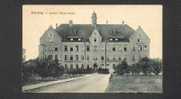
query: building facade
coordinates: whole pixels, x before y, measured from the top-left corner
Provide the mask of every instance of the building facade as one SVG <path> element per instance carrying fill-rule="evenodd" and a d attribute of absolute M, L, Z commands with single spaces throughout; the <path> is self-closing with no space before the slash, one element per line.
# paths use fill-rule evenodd
<path fill-rule="evenodd" d="M 93 12 L 91 18 L 93 23 L 89 24 L 73 24 L 72 20 L 69 21 L 69 24 L 66 24 L 56 25 L 56 29 L 51 26 L 45 32 L 41 37 L 40 39 L 39 52 L 39 58 L 42 59 L 47 58 L 54 59 L 58 59 L 60 64 L 62 64 L 66 69 L 73 68 L 102 67 L 111 68 L 122 62 L 124 60 L 126 60 L 128 64 L 133 64 L 137 62 L 142 58 L 145 57 L 149 57 L 150 40 L 149 38 L 140 26 L 139 25 L 137 30 L 132 29 L 131 27 L 123 22 L 120 24 L 97 24 L 97 16 L 95 12 Z"/>

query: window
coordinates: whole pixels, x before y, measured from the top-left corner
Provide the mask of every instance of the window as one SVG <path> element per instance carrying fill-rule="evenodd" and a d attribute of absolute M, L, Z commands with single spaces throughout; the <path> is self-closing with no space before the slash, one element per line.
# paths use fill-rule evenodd
<path fill-rule="evenodd" d="M 115 56 L 114 58 L 113 56 L 113 60 L 116 60 Z"/>
<path fill-rule="evenodd" d="M 76 56 L 76 60 L 79 60 L 79 56 L 77 54 Z"/>
<path fill-rule="evenodd" d="M 147 45 L 143 46 L 146 48 L 147 48 Z"/>
<path fill-rule="evenodd" d="M 104 59 L 104 57 L 102 55 L 101 58 L 102 62 Z"/>
<path fill-rule="evenodd" d="M 89 69 L 90 68 L 88 63 L 87 65 L 87 69 Z"/>
<path fill-rule="evenodd" d="M 67 46 L 64 46 L 64 51 L 68 51 L 67 48 Z"/>
<path fill-rule="evenodd" d="M 81 66 L 82 70 L 84 67 L 83 63 Z"/>
<path fill-rule="evenodd" d="M 58 48 L 56 46 L 55 51 L 58 51 Z"/>
<path fill-rule="evenodd" d="M 70 60 L 73 60 L 73 56 L 70 56 Z"/>
<path fill-rule="evenodd" d="M 70 68 L 73 69 L 73 64 L 72 65 L 71 63 Z"/>
<path fill-rule="evenodd" d="M 55 55 L 55 59 L 58 59 L 58 55 Z"/>
<path fill-rule="evenodd" d="M 82 54 L 82 60 L 84 60 L 84 56 Z"/>
<path fill-rule="evenodd" d="M 87 56 L 87 60 L 89 60 L 89 56 Z"/>
<path fill-rule="evenodd" d="M 52 55 L 48 55 L 48 59 L 51 60 L 52 60 L 53 55 L 52 57 Z"/>
<path fill-rule="evenodd" d="M 67 64 L 65 64 L 65 69 L 67 69 Z"/>
<path fill-rule="evenodd" d="M 79 67 L 77 63 L 76 65 L 76 69 L 80 68 Z"/>
<path fill-rule="evenodd" d="M 71 46 L 70 51 L 73 51 L 73 48 Z"/>
<path fill-rule="evenodd" d="M 87 47 L 87 51 L 90 51 L 90 47 L 88 45 Z"/>
<path fill-rule="evenodd" d="M 140 42 L 140 39 L 137 39 L 138 42 Z"/>
<path fill-rule="evenodd" d="M 119 57 L 119 61 L 121 61 L 121 57 Z"/>
<path fill-rule="evenodd" d="M 113 46 L 112 51 L 116 51 L 116 48 L 114 47 Z"/>
<path fill-rule="evenodd" d="M 125 53 L 127 50 L 127 48 L 125 46 L 124 49 Z"/>
<path fill-rule="evenodd" d="M 95 37 L 94 42 L 96 42 L 97 41 Z"/>
<path fill-rule="evenodd" d="M 79 51 L 79 46 L 75 46 L 77 51 Z"/>
<path fill-rule="evenodd" d="M 134 62 L 136 60 L 135 57 L 136 59 L 135 54 L 132 59 Z"/>
<path fill-rule="evenodd" d="M 67 60 L 67 55 L 65 55 L 64 58 L 64 60 Z"/>
<path fill-rule="evenodd" d="M 140 47 L 140 51 L 144 50 L 143 49 L 141 45 Z"/>
<path fill-rule="evenodd" d="M 136 51 L 135 47 L 133 47 L 133 51 Z"/>

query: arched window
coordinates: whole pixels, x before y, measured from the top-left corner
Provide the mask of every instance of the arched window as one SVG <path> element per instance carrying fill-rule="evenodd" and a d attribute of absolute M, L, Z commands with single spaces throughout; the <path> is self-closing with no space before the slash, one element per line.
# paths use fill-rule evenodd
<path fill-rule="evenodd" d="M 64 51 L 68 51 L 67 46 L 64 46 Z"/>
<path fill-rule="evenodd" d="M 79 46 L 77 46 L 79 45 L 75 46 L 78 52 L 79 50 Z"/>
<path fill-rule="evenodd" d="M 73 51 L 73 48 L 71 46 L 70 51 Z"/>

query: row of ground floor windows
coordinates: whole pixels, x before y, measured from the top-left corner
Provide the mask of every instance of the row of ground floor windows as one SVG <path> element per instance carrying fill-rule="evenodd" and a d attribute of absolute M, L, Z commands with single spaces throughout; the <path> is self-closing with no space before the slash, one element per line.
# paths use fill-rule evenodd
<path fill-rule="evenodd" d="M 66 69 L 81 69 L 94 68 L 98 68 L 106 65 L 103 64 L 97 65 L 98 64 L 89 65 L 88 63 L 87 65 L 81 64 L 65 64 L 64 67 Z M 112 64 L 113 67 L 117 65 L 116 64 Z M 110 66 L 110 64 L 107 64 L 107 66 Z"/>
<path fill-rule="evenodd" d="M 71 56 L 67 55 L 64 55 L 64 59 L 65 61 L 68 60 L 78 60 L 76 61 L 80 60 L 79 57 L 80 59 L 79 55 L 74 55 L 76 56 L 70 55 Z M 101 56 L 100 59 L 103 61 L 105 59 L 104 56 Z M 98 60 L 99 58 L 95 57 L 94 56 L 93 60 Z M 81 56 L 81 60 L 84 60 L 84 56 Z M 120 57 L 117 59 L 120 61 L 123 59 Z M 112 60 L 116 60 L 116 57 L 113 57 Z M 88 61 L 90 59 L 88 55 L 87 58 Z M 109 58 L 106 59 L 109 60 Z"/>

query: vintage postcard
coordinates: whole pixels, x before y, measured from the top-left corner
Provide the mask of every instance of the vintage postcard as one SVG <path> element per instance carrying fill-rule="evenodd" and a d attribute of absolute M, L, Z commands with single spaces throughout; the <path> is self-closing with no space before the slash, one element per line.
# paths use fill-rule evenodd
<path fill-rule="evenodd" d="M 22 65 L 22 92 L 29 93 L 162 93 L 162 73 L 163 75 L 162 55 L 162 5 L 22 5 L 22 12 L 23 46 Z"/>

